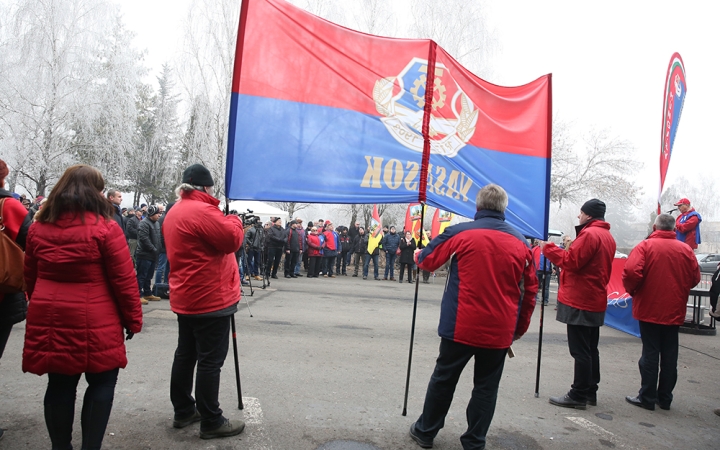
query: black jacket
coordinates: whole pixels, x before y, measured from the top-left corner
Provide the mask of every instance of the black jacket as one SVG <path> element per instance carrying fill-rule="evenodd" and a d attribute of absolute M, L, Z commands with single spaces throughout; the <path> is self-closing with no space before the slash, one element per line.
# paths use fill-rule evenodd
<path fill-rule="evenodd" d="M 125 232 L 125 227 L 127 219 L 127 218 L 123 217 L 119 206 L 113 204 L 114 210 L 113 218 L 120 227 L 123 232 L 124 234 Z"/>
<path fill-rule="evenodd" d="M 160 247 L 160 240 L 159 225 L 148 218 L 144 218 L 139 224 L 137 233 L 138 237 L 137 248 L 135 254 L 136 259 L 156 260 L 158 256 Z"/>
<path fill-rule="evenodd" d="M 127 219 L 125 226 L 125 233 L 127 239 L 138 239 L 138 228 L 140 221 L 137 216 L 133 215 Z"/>
<path fill-rule="evenodd" d="M 298 252 L 302 251 L 303 247 L 303 243 L 301 241 L 301 236 L 297 230 L 291 228 L 291 229 L 286 230 L 288 238 L 286 242 L 286 250 L 290 250 L 292 252 Z"/>
<path fill-rule="evenodd" d="M 281 248 L 285 246 L 286 242 L 287 232 L 281 226 L 274 225 L 269 228 L 267 236 L 267 247 L 272 248 Z"/>
<path fill-rule="evenodd" d="M 261 250 L 263 242 L 264 234 L 262 229 L 258 230 L 256 227 L 252 226 L 247 231 L 245 235 L 244 243 L 249 249 L 254 250 Z"/>
<path fill-rule="evenodd" d="M 416 243 L 413 237 L 409 245 L 404 238 L 402 238 L 399 245 L 401 252 L 399 259 L 400 263 L 414 264 L 414 252 L 417 248 Z"/>

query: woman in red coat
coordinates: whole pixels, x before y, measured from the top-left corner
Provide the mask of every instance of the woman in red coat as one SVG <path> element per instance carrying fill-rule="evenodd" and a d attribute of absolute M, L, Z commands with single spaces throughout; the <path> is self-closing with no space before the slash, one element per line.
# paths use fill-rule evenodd
<path fill-rule="evenodd" d="M 71 442 L 77 384 L 83 372 L 88 383 L 82 409 L 82 448 L 100 448 L 111 410 L 119 368 L 127 366 L 123 327 L 128 334 L 128 339 L 142 328 L 142 314 L 137 284 L 128 248 L 122 230 L 113 219 L 113 207 L 102 194 L 104 179 L 98 170 L 85 164 L 69 167 L 51 192 L 43 208 L 37 213 L 28 233 L 26 249 L 25 274 L 29 302 L 22 370 L 40 375 L 48 373 L 48 385 L 44 400 L 45 418 L 53 449 L 72 448 Z"/>

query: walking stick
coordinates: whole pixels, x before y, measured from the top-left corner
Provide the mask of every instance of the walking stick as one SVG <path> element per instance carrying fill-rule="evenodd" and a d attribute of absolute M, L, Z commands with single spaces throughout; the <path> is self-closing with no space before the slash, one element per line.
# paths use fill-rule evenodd
<path fill-rule="evenodd" d="M 236 329 L 234 314 L 231 314 L 231 324 L 233 345 L 236 380 L 238 396 L 238 408 L 241 410 L 245 409 L 242 400 L 241 385 L 239 367 L 239 362 L 237 342 Z"/>
<path fill-rule="evenodd" d="M 539 392 L 540 372 L 541 362 L 542 340 L 543 336 L 544 316 L 544 309 L 546 301 L 547 301 L 545 288 L 545 283 L 547 283 L 547 274 L 544 275 L 541 287 L 542 291 L 541 297 L 542 301 L 540 322 L 539 329 L 539 340 L 538 349 L 537 366 L 536 373 L 535 398 L 539 398 Z"/>
<path fill-rule="evenodd" d="M 403 408 L 402 412 L 402 416 L 407 416 L 407 407 L 412 358 L 416 319 L 417 306 L 418 302 L 419 280 L 419 270 L 416 276 L 416 283 L 414 296 L 413 311 L 411 329 L 410 346 L 409 350 L 408 365 Z M 425 204 L 421 203 L 420 237 L 418 248 L 423 248 L 422 241 L 423 241 Z"/>

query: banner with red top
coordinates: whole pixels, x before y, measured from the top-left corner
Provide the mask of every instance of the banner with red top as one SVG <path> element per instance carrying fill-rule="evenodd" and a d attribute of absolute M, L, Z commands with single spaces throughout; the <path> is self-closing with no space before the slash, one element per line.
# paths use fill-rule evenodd
<path fill-rule="evenodd" d="M 546 238 L 549 206 L 551 139 L 551 75 L 543 76 L 521 87 L 496 86 L 473 75 L 433 41 L 417 39 L 394 39 L 360 33 L 326 21 L 281 0 L 243 0 L 232 87 L 226 174 L 226 194 L 229 199 L 332 203 L 423 203 L 468 217 L 474 216 L 476 194 L 483 185 L 496 182 L 508 192 L 507 220 L 527 236 Z"/>

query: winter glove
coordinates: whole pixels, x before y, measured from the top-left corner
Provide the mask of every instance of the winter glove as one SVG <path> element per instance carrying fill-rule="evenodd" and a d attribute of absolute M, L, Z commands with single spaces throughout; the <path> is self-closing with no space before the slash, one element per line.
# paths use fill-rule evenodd
<path fill-rule="evenodd" d="M 126 328 L 125 330 L 126 336 L 126 340 L 131 340 L 133 338 L 134 334 L 133 332 Z"/>

